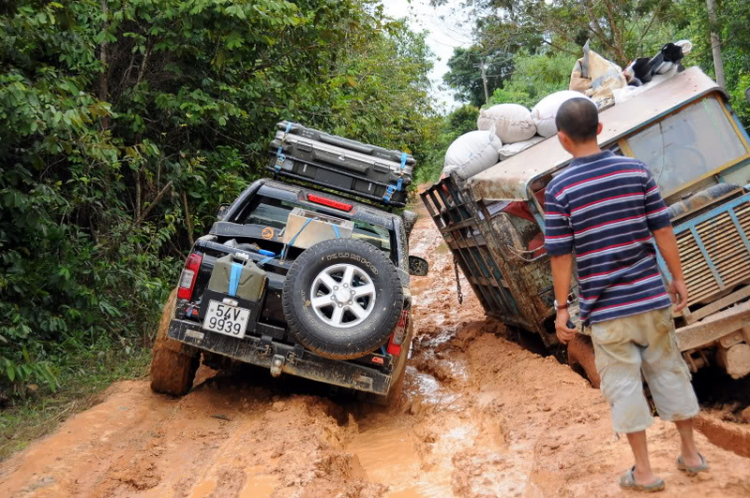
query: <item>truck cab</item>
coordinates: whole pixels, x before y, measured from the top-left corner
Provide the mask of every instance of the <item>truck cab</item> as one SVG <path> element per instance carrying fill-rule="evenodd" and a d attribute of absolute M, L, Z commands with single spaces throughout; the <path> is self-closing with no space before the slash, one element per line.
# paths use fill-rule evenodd
<path fill-rule="evenodd" d="M 692 372 L 715 362 L 735 379 L 750 374 L 750 184 L 750 138 L 729 105 L 727 93 L 698 68 L 691 68 L 625 102 L 599 112 L 603 130 L 598 139 L 602 149 L 639 159 L 649 167 L 669 208 L 689 292 L 688 306 L 674 317 L 679 346 Z M 558 349 L 554 326 L 552 275 L 544 244 L 544 192 L 549 181 L 567 167 L 572 158 L 553 136 L 465 181 L 453 174 L 422 194 L 422 199 L 487 313 L 505 323 L 538 334 L 549 349 Z M 576 284 L 574 280 L 571 295 L 573 315 L 577 307 Z M 657 258 L 664 278 L 671 278 L 662 257 Z M 589 331 L 578 327 L 585 336 Z"/>

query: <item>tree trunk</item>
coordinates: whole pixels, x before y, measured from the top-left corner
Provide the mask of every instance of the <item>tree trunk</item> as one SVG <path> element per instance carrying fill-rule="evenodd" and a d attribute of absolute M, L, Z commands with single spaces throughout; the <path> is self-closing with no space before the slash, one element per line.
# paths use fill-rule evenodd
<path fill-rule="evenodd" d="M 185 191 L 182 191 L 181 195 L 184 209 L 184 213 L 187 227 L 189 241 L 191 248 L 194 244 L 194 233 L 193 226 L 189 209 L 188 201 L 187 196 Z"/>
<path fill-rule="evenodd" d="M 723 88 L 726 88 L 726 83 L 721 52 L 721 44 L 718 32 L 716 9 L 714 0 L 706 0 L 710 24 L 710 34 L 713 57 L 717 83 Z"/>
<path fill-rule="evenodd" d="M 107 101 L 108 89 L 109 80 L 108 82 L 109 71 L 107 63 L 108 63 L 108 42 L 105 37 L 100 46 L 100 60 L 102 67 L 102 71 L 99 77 L 99 94 L 98 96 L 100 101 Z M 106 19 L 104 28 L 105 32 L 109 24 L 108 21 L 108 11 L 107 0 L 101 0 L 101 5 L 102 11 Z M 109 128 L 109 116 L 102 117 L 102 126 L 105 131 Z"/>

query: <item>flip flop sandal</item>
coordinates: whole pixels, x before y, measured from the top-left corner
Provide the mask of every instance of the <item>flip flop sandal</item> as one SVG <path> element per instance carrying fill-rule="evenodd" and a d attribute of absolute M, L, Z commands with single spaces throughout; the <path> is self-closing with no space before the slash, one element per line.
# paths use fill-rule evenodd
<path fill-rule="evenodd" d="M 683 462 L 682 456 L 678 457 L 677 462 L 677 468 L 689 474 L 696 474 L 700 472 L 705 472 L 709 470 L 709 466 L 704 457 L 699 453 L 698 455 L 701 459 L 701 465 L 691 467 L 687 465 Z"/>
<path fill-rule="evenodd" d="M 657 492 L 665 489 L 665 482 L 662 478 L 651 484 L 645 485 L 637 484 L 634 477 L 634 473 L 635 467 L 633 467 L 621 477 L 619 484 L 621 488 L 641 492 Z"/>

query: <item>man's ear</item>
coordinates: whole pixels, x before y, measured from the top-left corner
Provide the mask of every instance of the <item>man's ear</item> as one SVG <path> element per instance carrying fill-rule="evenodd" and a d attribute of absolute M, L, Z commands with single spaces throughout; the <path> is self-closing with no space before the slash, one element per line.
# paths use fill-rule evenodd
<path fill-rule="evenodd" d="M 559 130 L 557 136 L 560 143 L 563 148 L 564 149 L 570 153 L 572 153 L 571 150 L 571 145 L 572 145 L 570 137 L 564 132 Z"/>
<path fill-rule="evenodd" d="M 603 123 L 599 122 L 597 128 L 597 135 L 601 134 L 601 133 L 603 129 Z"/>

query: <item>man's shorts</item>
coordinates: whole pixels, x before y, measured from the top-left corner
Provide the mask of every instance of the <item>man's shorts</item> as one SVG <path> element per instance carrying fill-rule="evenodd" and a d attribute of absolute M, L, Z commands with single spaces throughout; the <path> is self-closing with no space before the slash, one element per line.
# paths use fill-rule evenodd
<path fill-rule="evenodd" d="M 641 372 L 648 385 L 661 420 L 678 421 L 693 418 L 699 411 L 697 398 L 690 382 L 691 378 L 688 367 L 679 351 L 670 307 L 621 318 L 592 324 L 591 329 L 597 370 L 601 378 L 601 393 L 610 404 L 615 431 L 619 433 L 630 433 L 644 430 L 654 422 L 644 395 Z"/>

